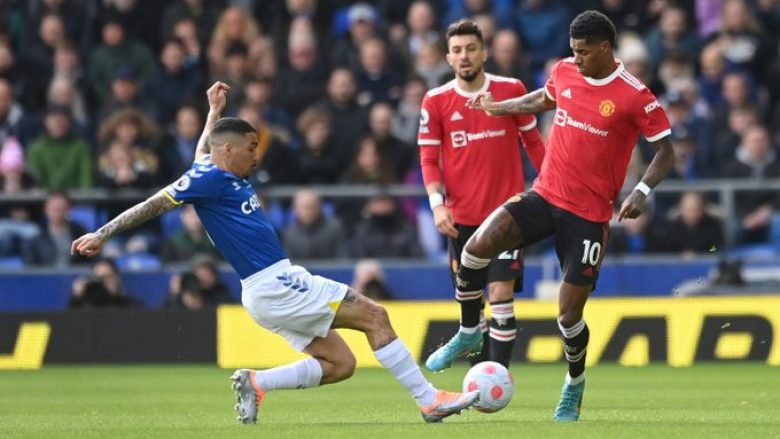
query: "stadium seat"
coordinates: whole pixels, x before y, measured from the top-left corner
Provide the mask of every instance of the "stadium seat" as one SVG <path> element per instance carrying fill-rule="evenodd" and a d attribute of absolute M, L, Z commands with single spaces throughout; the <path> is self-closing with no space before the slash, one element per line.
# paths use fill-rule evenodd
<path fill-rule="evenodd" d="M 132 254 L 121 256 L 115 260 L 120 270 L 136 271 L 145 270 L 156 270 L 161 268 L 161 260 L 156 255 L 145 253 L 140 253 L 136 254 Z"/>
<path fill-rule="evenodd" d="M 5 257 L 0 257 L 0 270 L 14 270 L 21 269 L 25 266 L 22 258 L 17 256 L 7 256 Z"/>
<path fill-rule="evenodd" d="M 88 205 L 78 205 L 70 207 L 70 220 L 85 228 L 87 230 L 96 230 L 99 225 L 99 213 L 96 207 Z"/>
<path fill-rule="evenodd" d="M 176 233 L 184 227 L 181 220 L 181 209 L 175 209 L 177 210 L 169 211 L 162 215 L 160 220 L 162 231 L 164 237 L 170 237 Z"/>

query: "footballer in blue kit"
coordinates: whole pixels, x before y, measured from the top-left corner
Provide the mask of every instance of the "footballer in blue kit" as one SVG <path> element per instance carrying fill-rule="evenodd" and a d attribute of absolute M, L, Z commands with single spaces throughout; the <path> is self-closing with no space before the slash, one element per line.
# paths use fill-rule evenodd
<path fill-rule="evenodd" d="M 364 332 L 377 360 L 410 392 L 426 422 L 438 422 L 478 403 L 479 392 L 457 393 L 436 389 L 425 377 L 409 351 L 392 328 L 385 308 L 343 284 L 309 273 L 305 268 L 291 264 L 248 178 L 261 160 L 256 129 L 246 121 L 235 118 L 221 118 L 229 88 L 226 84 L 217 81 L 207 92 L 209 111 L 204 131 L 199 140 L 192 168 L 175 182 L 122 213 L 94 232 L 81 236 L 72 243 L 71 251 L 90 257 L 97 255 L 109 238 L 186 203 L 193 205 L 214 245 L 241 277 L 243 306 L 259 325 L 285 338 L 294 349 L 308 354 L 309 358 L 286 365 L 264 370 L 238 369 L 231 377 L 237 400 L 238 419 L 245 424 L 255 424 L 260 406 L 268 392 L 284 389 L 300 389 L 347 380 L 354 372 L 357 360 L 335 328 L 353 329 Z"/>

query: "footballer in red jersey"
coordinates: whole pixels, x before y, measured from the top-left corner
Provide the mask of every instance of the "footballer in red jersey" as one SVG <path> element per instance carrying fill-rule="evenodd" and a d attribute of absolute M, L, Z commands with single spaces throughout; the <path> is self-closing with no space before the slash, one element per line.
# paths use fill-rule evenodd
<path fill-rule="evenodd" d="M 558 324 L 563 336 L 564 352 L 569 368 L 554 419 L 561 422 L 578 421 L 585 383 L 584 370 L 589 330 L 583 318 L 583 310 L 588 297 L 595 285 L 607 242 L 612 206 L 624 181 L 629 158 L 639 135 L 643 135 L 656 150 L 655 156 L 638 184 L 622 204 L 617 219 L 635 218 L 643 212 L 647 195 L 664 177 L 673 166 L 674 156 L 669 138 L 670 126 L 664 110 L 643 83 L 628 73 L 614 55 L 616 32 L 613 23 L 604 15 L 595 11 L 586 11 L 576 16 L 570 26 L 570 43 L 574 56 L 556 64 L 545 87 L 518 98 L 498 101 L 488 93 L 481 93 L 469 101 L 470 108 L 481 109 L 492 116 L 531 114 L 555 109 L 555 114 L 542 168 L 531 189 L 493 212 L 466 244 L 457 276 L 458 284 L 469 290 L 479 289 L 485 282 L 487 264 L 491 258 L 507 249 L 526 246 L 549 236 L 555 236 L 555 246 L 563 275 L 559 296 Z"/>
<path fill-rule="evenodd" d="M 519 138 L 535 168 L 540 170 L 544 155 L 544 143 L 537 129 L 535 115 L 494 117 L 467 107 L 467 100 L 486 91 L 501 99 L 518 98 L 528 92 L 520 80 L 485 73 L 482 66 L 487 57 L 480 29 L 472 20 L 462 20 L 451 25 L 447 30 L 448 58 L 456 77 L 440 87 L 430 90 L 423 99 L 418 139 L 424 183 L 430 198 L 435 223 L 439 231 L 448 236 L 452 274 L 454 282 L 464 245 L 490 213 L 514 195 L 524 191 L 524 179 Z M 448 367 L 455 356 L 470 352 L 472 364 L 490 359 L 508 366 L 516 334 L 516 322 L 514 314 L 514 293 L 522 288 L 522 253 L 518 247 L 496 255 L 489 264 L 487 278 L 489 299 L 492 316 L 488 329 L 482 320 L 483 288 L 465 290 L 456 286 L 456 298 L 461 308 L 461 328 L 453 343 L 443 346 L 429 357 L 426 366 L 436 372 Z"/>

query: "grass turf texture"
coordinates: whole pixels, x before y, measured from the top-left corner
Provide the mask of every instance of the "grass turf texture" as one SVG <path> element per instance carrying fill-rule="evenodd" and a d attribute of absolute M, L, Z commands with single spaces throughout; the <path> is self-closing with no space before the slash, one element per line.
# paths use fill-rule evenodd
<path fill-rule="evenodd" d="M 559 426 L 551 421 L 565 371 L 564 365 L 539 366 L 513 365 L 516 388 L 514 399 L 506 409 L 496 414 L 484 414 L 471 410 L 437 425 L 424 424 L 413 402 L 404 389 L 383 369 L 359 369 L 353 378 L 344 383 L 300 391 L 278 391 L 268 395 L 257 426 L 244 426 L 237 422 L 232 408 L 235 401 L 228 377 L 232 371 L 203 366 L 47 367 L 39 371 L 0 371 L 0 438 L 219 438 L 223 437 L 324 438 L 378 437 L 383 438 L 498 438 L 502 437 L 689 438 L 780 438 L 780 368 L 751 364 L 711 364 L 679 369 L 662 366 L 639 368 L 600 366 L 589 369 L 581 422 Z M 439 374 L 428 375 L 435 385 L 458 390 L 467 367 L 459 366 Z"/>

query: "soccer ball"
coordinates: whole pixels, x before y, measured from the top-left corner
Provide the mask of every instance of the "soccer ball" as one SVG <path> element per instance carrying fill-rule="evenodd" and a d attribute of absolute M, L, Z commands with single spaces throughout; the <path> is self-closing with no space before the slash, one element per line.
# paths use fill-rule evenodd
<path fill-rule="evenodd" d="M 470 392 L 476 390 L 480 390 L 480 397 L 479 401 L 475 406 L 476 410 L 486 413 L 493 413 L 502 409 L 508 405 L 514 393 L 514 388 L 513 379 L 509 371 L 502 364 L 491 361 L 486 361 L 477 364 L 470 369 L 464 378 L 463 385 L 463 392 Z"/>

